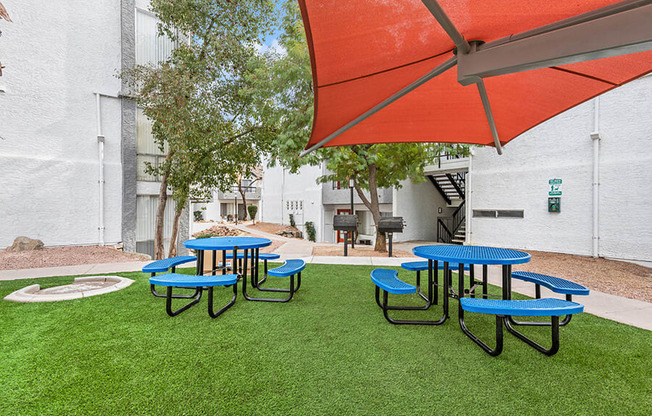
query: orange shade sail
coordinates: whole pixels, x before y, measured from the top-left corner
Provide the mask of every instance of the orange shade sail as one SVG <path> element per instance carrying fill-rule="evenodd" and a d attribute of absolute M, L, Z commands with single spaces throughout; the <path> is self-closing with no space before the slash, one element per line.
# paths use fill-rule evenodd
<path fill-rule="evenodd" d="M 306 149 L 312 147 L 443 63 L 455 57 L 453 40 L 421 0 L 299 0 L 310 52 L 315 94 L 315 108 L 312 134 Z M 484 81 L 500 143 L 504 144 L 531 128 L 572 107 L 652 71 L 652 52 L 645 51 L 617 56 L 488 77 Z M 443 142 L 493 145 L 494 141 L 485 109 L 475 85 L 464 86 L 459 83 L 457 68 L 453 67 L 419 86 L 330 140 L 324 146 L 403 142 Z M 440 0 L 439 4 L 466 41 L 479 40 L 487 43 L 618 3 L 607 0 L 552 0 L 537 2 L 518 0 Z"/>

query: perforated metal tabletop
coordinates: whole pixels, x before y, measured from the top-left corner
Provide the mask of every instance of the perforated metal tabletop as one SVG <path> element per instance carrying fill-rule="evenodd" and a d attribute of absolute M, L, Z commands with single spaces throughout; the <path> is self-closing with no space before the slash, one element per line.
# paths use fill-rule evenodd
<path fill-rule="evenodd" d="M 525 263 L 530 261 L 531 255 L 525 252 L 515 250 L 482 246 L 452 245 L 430 245 L 414 247 L 413 253 L 420 257 L 432 260 L 467 264 L 488 265 L 509 265 Z"/>

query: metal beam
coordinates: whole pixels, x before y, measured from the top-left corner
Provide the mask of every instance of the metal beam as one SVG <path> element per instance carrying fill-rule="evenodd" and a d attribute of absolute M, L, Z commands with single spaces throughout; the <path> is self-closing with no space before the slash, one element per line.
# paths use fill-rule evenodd
<path fill-rule="evenodd" d="M 450 36 L 460 53 L 467 54 L 471 49 L 469 44 L 464 37 L 455 26 L 441 6 L 437 0 L 422 0 L 423 3 L 439 23 L 446 33 Z"/>
<path fill-rule="evenodd" d="M 480 79 L 476 84 L 479 92 L 486 115 L 490 128 L 496 149 L 499 155 L 502 155 L 502 147 L 498 135 L 495 123 L 493 116 L 484 82 Z"/>
<path fill-rule="evenodd" d="M 458 81 L 463 85 L 469 85 L 483 78 L 609 57 L 652 50 L 652 0 L 637 2 L 635 7 L 626 9 L 613 7 L 600 13 L 596 11 L 590 16 L 561 24 L 550 25 L 544 30 L 536 30 L 514 35 L 511 40 L 498 44 L 494 43 L 485 45 L 467 54 L 458 54 Z"/>
<path fill-rule="evenodd" d="M 299 157 L 302 157 L 321 147 L 346 131 L 363 121 L 369 117 L 407 94 L 433 78 L 439 75 L 456 65 L 457 57 L 453 56 L 429 72 L 410 84 L 357 117 L 334 132 L 316 144 L 300 153 Z"/>

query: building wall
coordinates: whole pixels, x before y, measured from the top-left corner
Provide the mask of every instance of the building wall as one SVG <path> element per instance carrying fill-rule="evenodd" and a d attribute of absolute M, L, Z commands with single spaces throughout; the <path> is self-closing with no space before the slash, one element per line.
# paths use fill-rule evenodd
<path fill-rule="evenodd" d="M 46 245 L 97 244 L 99 213 L 97 121 L 94 91 L 116 95 L 120 90 L 120 81 L 114 75 L 121 66 L 121 16 L 120 1 L 98 0 L 81 14 L 76 1 L 2 0 L 14 23 L 2 24 L 3 35 L 0 39 L 0 60 L 5 67 L 0 82 L 6 91 L 0 94 L 0 186 L 0 247 L 10 246 L 16 236 L 23 235 L 43 240 Z M 121 241 L 122 197 L 121 144 L 121 102 L 116 98 L 102 98 L 102 125 L 105 138 L 105 241 L 112 244 Z"/>
<path fill-rule="evenodd" d="M 476 244 L 588 255 L 592 254 L 592 225 L 593 221 L 592 184 L 593 143 L 590 135 L 594 130 L 594 102 L 590 101 L 566 112 L 527 132 L 507 145 L 502 156 L 498 156 L 493 148 L 474 148 L 471 173 L 470 203 L 473 209 L 524 209 L 524 219 L 471 218 L 469 243 Z M 599 97 L 599 124 L 600 140 L 599 256 L 652 261 L 652 169 L 652 77 L 648 76 Z M 561 213 L 549 213 L 547 208 L 549 179 L 562 178 Z"/>
<path fill-rule="evenodd" d="M 322 166 L 303 166 L 297 174 L 291 174 L 286 170 L 278 166 L 273 167 L 266 167 L 263 174 L 261 199 L 258 216 L 261 221 L 289 225 L 289 214 L 293 213 L 298 228 L 305 232 L 305 221 L 312 221 L 315 227 L 317 241 L 323 241 L 324 231 L 324 217 L 322 207 L 322 184 L 316 184 L 316 178 L 322 175 L 323 170 Z M 301 209 L 292 207 L 292 203 L 296 204 L 301 201 Z"/>
<path fill-rule="evenodd" d="M 410 180 L 402 181 L 402 187 L 394 191 L 395 195 L 393 199 L 393 215 L 403 217 L 406 223 L 403 233 L 398 233 L 394 234 L 394 241 L 412 241 L 416 240 L 429 241 L 437 241 L 437 217 L 451 217 L 455 207 L 448 207 L 445 201 L 431 182 L 427 181 L 416 184 Z M 443 209 L 441 213 L 438 212 L 439 208 Z"/>

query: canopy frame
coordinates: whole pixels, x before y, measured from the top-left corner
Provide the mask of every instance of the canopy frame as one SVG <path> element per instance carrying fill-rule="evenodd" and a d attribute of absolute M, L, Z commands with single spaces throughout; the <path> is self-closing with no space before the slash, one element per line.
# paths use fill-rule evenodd
<path fill-rule="evenodd" d="M 476 84 L 498 154 L 502 154 L 502 149 L 483 79 L 490 77 L 640 52 L 652 50 L 652 0 L 627 0 L 556 22 L 487 43 L 476 41 L 469 43 L 455 26 L 437 0 L 421 0 L 456 46 L 457 54 L 418 79 L 357 117 L 309 148 L 300 153 L 300 157 L 307 155 L 430 80 L 457 65 L 458 69 L 458 82 L 465 86 Z"/>

